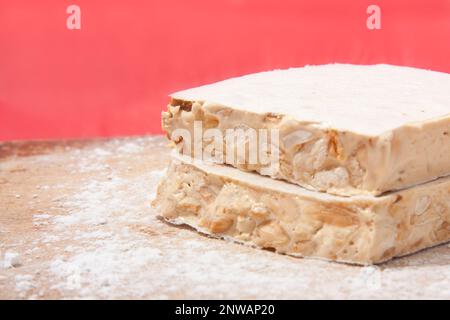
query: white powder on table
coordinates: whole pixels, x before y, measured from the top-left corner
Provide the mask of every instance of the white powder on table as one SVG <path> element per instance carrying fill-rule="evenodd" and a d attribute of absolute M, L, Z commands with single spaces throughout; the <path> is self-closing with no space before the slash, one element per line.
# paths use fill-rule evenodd
<path fill-rule="evenodd" d="M 22 265 L 21 256 L 16 252 L 11 252 L 7 251 L 4 255 L 3 262 L 3 268 L 8 269 L 6 268 L 19 267 Z"/>

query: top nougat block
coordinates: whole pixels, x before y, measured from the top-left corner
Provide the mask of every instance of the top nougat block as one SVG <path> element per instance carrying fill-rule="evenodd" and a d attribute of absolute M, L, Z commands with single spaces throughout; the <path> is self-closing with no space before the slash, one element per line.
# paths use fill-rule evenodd
<path fill-rule="evenodd" d="M 194 121 L 200 121 L 203 131 L 213 127 L 224 133 L 228 129 L 278 129 L 278 165 L 268 167 L 268 163 L 226 162 L 243 170 L 250 170 L 279 179 L 283 179 L 310 189 L 346 196 L 360 194 L 378 195 L 386 191 L 404 188 L 450 174 L 450 74 L 405 67 L 382 65 L 361 66 L 353 65 L 331 64 L 257 73 L 183 91 L 172 94 L 168 112 L 163 112 L 162 124 L 169 137 L 178 129 L 186 129 L 194 135 Z M 232 148 L 249 142 L 244 140 L 231 147 L 227 145 L 223 149 L 226 153 L 235 152 Z M 186 143 L 186 139 L 173 138 L 179 149 Z M 203 139 L 203 148 L 209 144 L 211 140 Z"/>

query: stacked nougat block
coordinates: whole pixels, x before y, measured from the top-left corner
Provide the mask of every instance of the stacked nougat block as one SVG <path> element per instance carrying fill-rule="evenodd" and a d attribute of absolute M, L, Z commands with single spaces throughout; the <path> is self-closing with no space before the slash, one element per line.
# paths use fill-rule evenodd
<path fill-rule="evenodd" d="M 262 248 L 271 248 L 280 253 L 360 264 L 378 263 L 450 240 L 450 75 L 412 68 L 383 65 L 362 66 L 333 64 L 266 72 L 236 78 L 172 94 L 167 113 L 163 112 L 161 124 L 177 150 L 166 176 L 159 186 L 157 198 L 154 203 L 167 221 L 177 224 L 187 224 L 204 233 Z M 233 143 L 228 143 L 227 133 L 235 131 L 246 132 L 250 129 L 254 132 L 276 132 L 265 136 L 237 135 Z M 252 143 L 257 140 L 258 156 L 251 161 Z M 197 150 L 210 151 L 207 156 Z M 211 128 L 214 134 L 205 134 Z"/>

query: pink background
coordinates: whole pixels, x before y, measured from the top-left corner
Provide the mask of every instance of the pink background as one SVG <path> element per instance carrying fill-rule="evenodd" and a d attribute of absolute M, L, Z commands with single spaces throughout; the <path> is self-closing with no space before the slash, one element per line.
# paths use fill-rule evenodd
<path fill-rule="evenodd" d="M 160 133 L 160 111 L 164 109 L 168 100 L 167 95 L 174 91 L 248 73 L 277 68 L 334 62 L 344 62 L 360 64 L 387 63 L 420 67 L 450 72 L 450 0 L 398 0 L 394 1 L 336 0 L 285 1 L 277 0 L 126 0 L 119 1 L 93 0 L 28 0 L 0 0 L 0 140 L 19 139 L 87 137 Z M 366 25 L 366 8 L 371 4 L 378 4 L 382 10 L 382 30 L 367 30 Z M 66 7 L 74 3 L 81 7 L 81 30 L 67 30 L 66 25 Z"/>

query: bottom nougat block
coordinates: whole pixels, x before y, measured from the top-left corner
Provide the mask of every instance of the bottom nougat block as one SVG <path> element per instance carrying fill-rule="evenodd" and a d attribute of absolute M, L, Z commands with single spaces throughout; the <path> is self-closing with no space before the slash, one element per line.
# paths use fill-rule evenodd
<path fill-rule="evenodd" d="M 432 182 L 378 197 L 369 196 L 341 197 L 306 190 L 298 186 L 249 173 L 225 166 L 202 163 L 176 157 L 170 165 L 166 176 L 160 184 L 154 204 L 164 219 L 175 224 L 186 224 L 204 233 L 219 237 L 262 248 L 271 248 L 278 252 L 296 256 L 312 257 L 364 265 L 378 263 L 450 240 L 450 178 L 443 178 Z"/>

